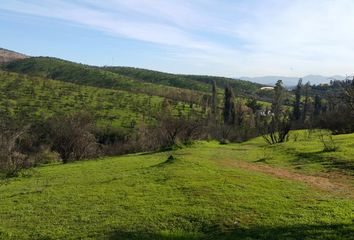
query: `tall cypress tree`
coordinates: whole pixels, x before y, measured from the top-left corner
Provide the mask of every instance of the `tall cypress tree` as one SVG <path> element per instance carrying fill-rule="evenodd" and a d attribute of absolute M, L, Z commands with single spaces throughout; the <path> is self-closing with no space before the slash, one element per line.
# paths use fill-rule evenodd
<path fill-rule="evenodd" d="M 224 97 L 224 114 L 223 112 L 224 118 L 224 123 L 227 124 L 232 124 L 234 120 L 234 113 L 235 115 L 234 106 L 234 96 L 232 88 L 230 86 L 226 86 L 225 88 Z"/>
<path fill-rule="evenodd" d="M 302 118 L 305 123 L 306 119 L 309 109 L 309 97 L 310 91 L 311 85 L 310 87 L 310 82 L 308 82 L 305 84 L 304 91 L 304 105 L 303 109 Z"/>
<path fill-rule="evenodd" d="M 284 95 L 285 89 L 284 89 L 282 80 L 278 80 L 274 88 L 274 96 L 271 108 L 272 112 L 275 116 L 277 118 L 280 114 L 282 111 L 282 107 L 284 100 Z"/>
<path fill-rule="evenodd" d="M 316 116 L 320 115 L 322 109 L 322 105 L 320 96 L 318 94 L 315 96 L 314 105 L 314 116 Z"/>
<path fill-rule="evenodd" d="M 293 107 L 293 117 L 295 120 L 299 120 L 301 117 L 301 97 L 302 83 L 302 79 L 300 78 L 297 85 L 295 92 L 295 101 Z"/>
<path fill-rule="evenodd" d="M 211 109 L 212 113 L 214 116 L 217 115 L 217 89 L 216 82 L 217 81 L 213 80 L 212 87 L 212 101 L 211 105 L 212 103 Z"/>

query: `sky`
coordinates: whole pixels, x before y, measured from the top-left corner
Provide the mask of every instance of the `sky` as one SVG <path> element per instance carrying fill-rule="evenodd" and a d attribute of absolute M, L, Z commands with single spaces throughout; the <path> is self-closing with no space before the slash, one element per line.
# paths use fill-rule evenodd
<path fill-rule="evenodd" d="M 293 76 L 303 76 L 308 74 L 337 75 L 352 75 L 354 71 L 354 0 L 101 0 L 0 0 L 0 47 L 6 48 L 34 56 L 52 56 L 92 65 L 113 65 L 138 67 L 176 73 L 216 75 L 229 77 L 274 75 Z"/>

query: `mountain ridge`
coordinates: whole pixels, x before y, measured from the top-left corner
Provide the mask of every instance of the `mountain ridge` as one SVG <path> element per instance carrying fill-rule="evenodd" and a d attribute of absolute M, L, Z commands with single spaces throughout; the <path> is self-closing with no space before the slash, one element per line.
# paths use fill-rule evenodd
<path fill-rule="evenodd" d="M 273 85 L 275 84 L 277 80 L 282 80 L 283 82 L 286 86 L 294 86 L 297 84 L 299 79 L 302 78 L 303 82 L 304 83 L 309 82 L 312 84 L 318 84 L 329 83 L 332 79 L 341 80 L 345 79 L 345 76 L 338 75 L 328 76 L 318 75 L 314 74 L 310 74 L 302 77 L 297 77 L 277 76 L 278 75 L 270 76 L 272 75 L 267 76 L 253 77 L 248 77 L 244 76 L 236 79 L 240 79 L 268 85 Z"/>

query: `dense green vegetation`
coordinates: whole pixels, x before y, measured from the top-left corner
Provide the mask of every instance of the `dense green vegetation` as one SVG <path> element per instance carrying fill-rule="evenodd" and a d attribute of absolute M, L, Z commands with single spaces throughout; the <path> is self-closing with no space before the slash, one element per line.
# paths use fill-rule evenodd
<path fill-rule="evenodd" d="M 329 153 L 322 152 L 323 148 L 315 133 L 309 136 L 306 131 L 292 132 L 292 138 L 289 142 L 272 146 L 267 145 L 259 138 L 240 144 L 221 145 L 215 142 L 201 142 L 189 147 L 170 152 L 137 154 L 75 163 L 64 165 L 47 165 L 26 173 L 32 176 L 0 181 L 0 239 L 7 239 L 322 239 L 352 239 L 354 229 L 353 220 L 354 207 L 352 170 L 348 169 L 342 172 L 336 160 L 341 160 L 347 164 L 352 164 L 354 135 L 338 135 L 333 138 L 341 146 L 337 152 Z"/>
<path fill-rule="evenodd" d="M 26 118 L 37 119 L 54 115 L 60 115 L 74 113 L 80 111 L 86 111 L 91 113 L 97 121 L 105 123 L 111 123 L 116 126 L 127 127 L 131 127 L 143 119 L 146 121 L 153 121 L 153 117 L 161 110 L 165 101 L 163 97 L 153 96 L 139 93 L 86 86 L 47 79 L 40 77 L 30 76 L 0 71 L 0 110 L 23 120 Z M 178 101 L 168 101 L 169 108 L 173 115 L 184 115 L 191 110 L 190 104 L 186 104 Z M 195 105 L 195 111 L 201 111 Z"/>

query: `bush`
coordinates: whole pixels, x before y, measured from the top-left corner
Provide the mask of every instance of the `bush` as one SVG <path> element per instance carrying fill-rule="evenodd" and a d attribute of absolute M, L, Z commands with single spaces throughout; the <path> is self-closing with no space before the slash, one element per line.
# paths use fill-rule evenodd
<path fill-rule="evenodd" d="M 93 121 L 89 115 L 84 113 L 79 113 L 74 115 L 68 116 L 61 116 L 55 117 L 49 120 L 47 124 L 47 129 L 49 137 L 51 141 L 52 150 L 59 154 L 64 164 L 70 161 L 81 160 L 87 158 L 91 158 L 99 156 L 99 150 L 98 146 L 97 141 L 94 134 L 94 125 Z"/>
<path fill-rule="evenodd" d="M 319 127 L 331 130 L 333 134 L 337 135 L 338 134 L 344 134 L 353 133 L 354 131 L 354 126 L 353 115 L 349 110 L 348 108 L 342 107 L 334 111 L 326 113 L 322 118 L 319 123 Z"/>

